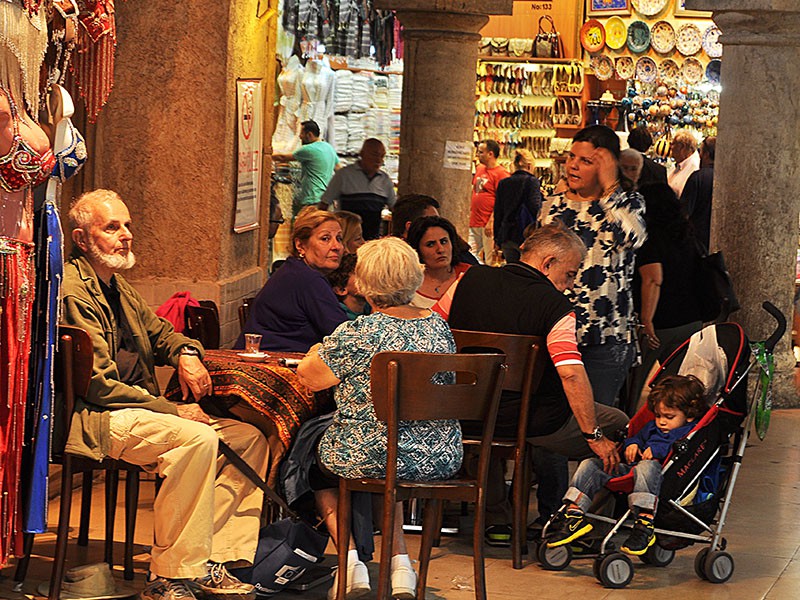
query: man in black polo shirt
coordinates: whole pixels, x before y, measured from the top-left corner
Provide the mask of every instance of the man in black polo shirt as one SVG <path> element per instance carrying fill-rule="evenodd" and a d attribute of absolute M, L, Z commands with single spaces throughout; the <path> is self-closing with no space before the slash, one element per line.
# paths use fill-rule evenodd
<path fill-rule="evenodd" d="M 537 230 L 522 243 L 520 262 L 500 267 L 476 266 L 467 271 L 456 289 L 449 318 L 451 328 L 513 334 L 545 336 L 549 354 L 540 385 L 532 398 L 528 424 L 528 439 L 535 446 L 570 459 L 579 460 L 595 455 L 601 458 L 607 471 L 613 471 L 619 462 L 616 444 L 607 437 L 625 426 L 628 419 L 622 411 L 594 403 L 591 387 L 577 345 L 574 308 L 562 292 L 571 287 L 587 250 L 578 235 L 557 224 L 550 224 Z M 545 455 L 537 470 L 540 480 L 538 497 L 556 505 L 547 507 L 547 513 L 557 509 L 567 485 L 566 463 Z M 515 437 L 519 400 L 519 395 L 503 393 L 495 434 L 504 437 Z M 499 461 L 490 476 L 492 489 L 487 500 L 487 523 L 508 512 Z M 494 505 L 497 514 L 491 515 L 489 505 Z M 565 489 L 541 489 L 550 485 Z M 540 508 L 541 517 L 549 516 Z"/>
<path fill-rule="evenodd" d="M 352 212 L 361 216 L 363 236 L 365 240 L 376 239 L 380 234 L 381 213 L 384 207 L 393 208 L 395 201 L 394 184 L 387 174 L 381 170 L 386 152 L 384 145 L 380 140 L 373 138 L 365 140 L 360 151 L 358 161 L 339 170 L 335 173 L 321 199 L 321 205 L 325 208 L 332 204 L 338 209 Z"/>

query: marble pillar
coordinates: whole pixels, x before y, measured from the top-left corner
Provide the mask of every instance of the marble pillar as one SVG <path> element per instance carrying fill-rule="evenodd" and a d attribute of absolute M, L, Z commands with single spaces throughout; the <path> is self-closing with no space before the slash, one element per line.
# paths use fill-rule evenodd
<path fill-rule="evenodd" d="M 795 0 L 686 0 L 687 8 L 713 11 L 716 24 L 721 28 L 724 51 L 721 81 L 722 87 L 716 156 L 711 239 L 711 248 L 723 250 L 743 309 L 733 315 L 752 339 L 764 339 L 774 329 L 774 321 L 760 307 L 764 300 L 771 300 L 787 317 L 790 327 L 778 346 L 776 379 L 774 389 L 775 403 L 780 406 L 800 406 L 800 401 L 792 380 L 794 362 L 790 341 L 800 203 L 800 101 L 797 94 L 800 87 L 800 4 Z"/>
<path fill-rule="evenodd" d="M 479 30 L 488 22 L 488 14 L 512 14 L 513 0 L 376 0 L 375 7 L 395 10 L 404 28 L 404 73 L 399 172 L 399 194 L 418 193 L 431 195 L 440 201 L 442 215 L 451 219 L 465 239 L 468 227 L 472 172 L 469 164 L 473 142 L 476 66 L 478 55 Z"/>

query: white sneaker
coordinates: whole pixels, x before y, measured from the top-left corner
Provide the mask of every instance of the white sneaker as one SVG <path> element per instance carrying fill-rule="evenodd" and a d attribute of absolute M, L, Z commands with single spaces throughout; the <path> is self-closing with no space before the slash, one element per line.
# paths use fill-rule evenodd
<path fill-rule="evenodd" d="M 412 600 L 416 598 L 417 574 L 411 566 L 400 565 L 391 574 L 392 597 L 396 599 L 407 600 Z"/>
<path fill-rule="evenodd" d="M 369 575 L 366 565 L 360 560 L 348 565 L 347 574 L 346 597 L 348 600 L 360 597 L 370 592 Z M 335 600 L 338 587 L 338 571 L 334 577 L 333 585 L 329 590 L 327 596 L 328 600 Z"/>

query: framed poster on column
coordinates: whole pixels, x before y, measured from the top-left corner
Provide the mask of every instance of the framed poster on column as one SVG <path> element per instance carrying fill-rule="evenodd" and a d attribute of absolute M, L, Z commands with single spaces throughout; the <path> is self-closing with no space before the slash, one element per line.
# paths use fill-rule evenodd
<path fill-rule="evenodd" d="M 238 79 L 237 84 L 237 178 L 234 232 L 240 233 L 259 228 L 259 220 L 261 185 L 263 116 L 262 103 L 262 79 Z"/>

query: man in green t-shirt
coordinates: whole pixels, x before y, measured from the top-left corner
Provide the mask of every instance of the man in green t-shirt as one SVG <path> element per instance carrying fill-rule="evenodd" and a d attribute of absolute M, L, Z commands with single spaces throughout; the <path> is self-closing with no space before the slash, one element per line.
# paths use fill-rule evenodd
<path fill-rule="evenodd" d="M 295 215 L 306 206 L 318 204 L 322 195 L 334 173 L 334 169 L 338 167 L 339 159 L 333 147 L 328 143 L 319 139 L 320 131 L 318 124 L 312 120 L 302 122 L 300 136 L 303 145 L 291 154 L 273 154 L 272 159 L 277 162 L 287 162 L 295 160 L 301 163 L 302 170 L 301 174 L 300 189 L 293 203 L 293 211 Z"/>

